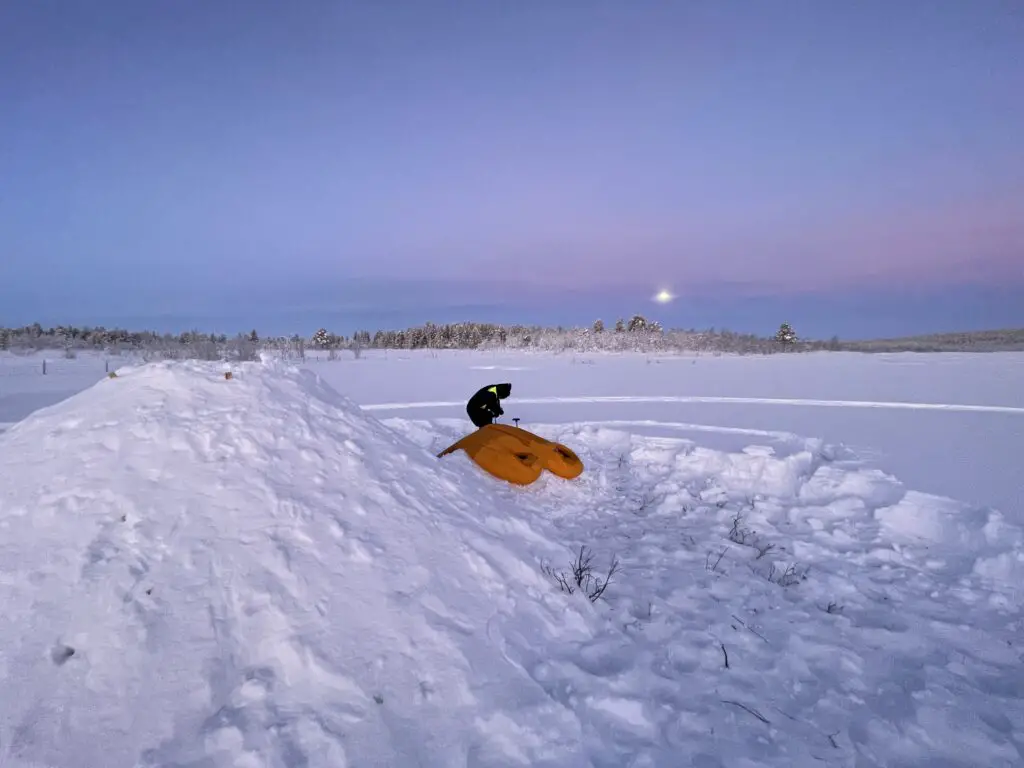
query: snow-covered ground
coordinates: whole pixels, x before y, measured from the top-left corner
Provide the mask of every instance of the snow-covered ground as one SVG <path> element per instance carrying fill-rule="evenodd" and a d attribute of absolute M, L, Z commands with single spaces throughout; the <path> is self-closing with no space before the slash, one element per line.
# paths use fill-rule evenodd
<path fill-rule="evenodd" d="M 13 373 L 31 362 L 10 357 L 0 363 L 0 422 L 16 422 L 35 407 L 92 387 L 9 428 L 0 443 L 0 766 L 346 765 L 501 766 L 1016 766 L 1024 763 L 1024 609 L 1024 509 L 1019 456 L 1024 455 L 1024 355 L 838 355 L 681 358 L 372 352 L 359 360 L 309 361 L 306 373 L 276 364 L 239 366 L 229 382 L 218 365 L 163 364 L 127 370 L 107 381 L 102 358 L 62 361 L 44 377 Z M 461 403 L 477 386 L 513 381 L 508 416 L 577 450 L 588 469 L 576 482 L 547 477 L 526 490 L 506 486 L 480 473 L 461 453 L 437 461 L 434 453 L 467 431 Z M 591 549 L 597 571 L 620 564 L 601 601 L 562 592 L 556 582 L 582 544 Z"/>

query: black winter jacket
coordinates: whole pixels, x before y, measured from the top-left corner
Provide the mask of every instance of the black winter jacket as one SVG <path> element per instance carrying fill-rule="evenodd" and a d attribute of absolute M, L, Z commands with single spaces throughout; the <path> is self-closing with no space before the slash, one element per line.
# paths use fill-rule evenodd
<path fill-rule="evenodd" d="M 493 420 L 504 413 L 499 401 L 510 396 L 511 383 L 502 383 L 481 388 L 470 398 L 467 404 L 467 413 L 475 426 L 480 427 L 493 422 Z"/>

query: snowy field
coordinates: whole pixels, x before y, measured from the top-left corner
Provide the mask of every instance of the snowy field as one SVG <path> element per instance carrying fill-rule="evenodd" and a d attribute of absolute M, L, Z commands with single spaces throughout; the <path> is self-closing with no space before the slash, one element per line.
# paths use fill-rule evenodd
<path fill-rule="evenodd" d="M 390 351 L 306 363 L 304 372 L 276 364 L 246 364 L 225 382 L 220 364 L 166 364 L 124 369 L 107 381 L 103 358 L 53 361 L 43 377 L 39 358 L 0 357 L 0 421 L 10 425 L 0 444 L 0 766 L 693 766 L 992 767 L 1024 765 L 1024 498 L 1024 354 L 728 357 L 564 356 Z M 478 386 L 512 381 L 505 409 L 520 425 L 575 448 L 587 469 L 576 482 L 547 477 L 525 490 L 483 476 L 461 453 L 437 461 L 433 454 L 468 431 L 462 403 Z M 582 544 L 590 548 L 598 575 L 619 564 L 601 601 L 562 592 L 556 583 Z"/>

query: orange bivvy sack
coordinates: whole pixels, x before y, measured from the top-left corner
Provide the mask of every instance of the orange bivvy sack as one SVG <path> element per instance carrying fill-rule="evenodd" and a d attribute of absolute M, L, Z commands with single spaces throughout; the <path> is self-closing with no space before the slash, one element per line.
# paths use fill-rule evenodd
<path fill-rule="evenodd" d="M 499 424 L 489 424 L 466 436 L 440 453 L 437 457 L 442 457 L 460 449 L 464 450 L 475 463 L 493 476 L 514 484 L 527 485 L 537 480 L 544 469 L 562 478 L 573 479 L 583 472 L 583 463 L 572 450 L 561 444 L 553 442 L 520 428 Z"/>

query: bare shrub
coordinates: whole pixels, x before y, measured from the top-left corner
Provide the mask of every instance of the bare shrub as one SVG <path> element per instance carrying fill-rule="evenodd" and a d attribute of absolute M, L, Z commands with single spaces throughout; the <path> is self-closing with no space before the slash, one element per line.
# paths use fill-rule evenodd
<path fill-rule="evenodd" d="M 555 581 L 563 592 L 573 594 L 579 591 L 583 592 L 591 602 L 595 602 L 603 596 L 613 576 L 619 569 L 619 561 L 613 556 L 609 569 L 603 578 L 594 574 L 593 563 L 593 555 L 586 546 L 581 545 L 579 552 L 570 567 L 572 573 L 556 572 L 549 566 L 545 566 L 541 569 Z"/>

